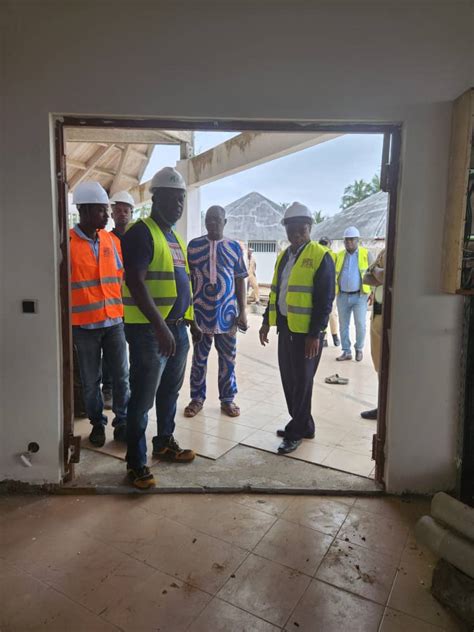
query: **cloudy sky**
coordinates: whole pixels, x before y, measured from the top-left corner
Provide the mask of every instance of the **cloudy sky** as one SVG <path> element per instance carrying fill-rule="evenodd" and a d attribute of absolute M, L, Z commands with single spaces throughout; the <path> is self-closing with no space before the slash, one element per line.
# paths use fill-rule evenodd
<path fill-rule="evenodd" d="M 201 187 L 201 201 L 203 211 L 213 204 L 226 205 L 254 190 L 278 203 L 299 201 L 309 206 L 313 211 L 322 210 L 324 215 L 328 216 L 338 212 L 344 188 L 356 179 L 370 180 L 375 173 L 379 173 L 383 138 L 381 135 L 357 135 L 353 134 L 337 138 L 316 146 L 253 168 Z M 174 166 L 179 157 L 179 148 L 175 146 L 157 146 L 142 180 L 148 180 L 156 170 L 166 165 Z M 229 132 L 196 132 L 195 137 L 196 154 L 204 151 L 237 134 Z"/>

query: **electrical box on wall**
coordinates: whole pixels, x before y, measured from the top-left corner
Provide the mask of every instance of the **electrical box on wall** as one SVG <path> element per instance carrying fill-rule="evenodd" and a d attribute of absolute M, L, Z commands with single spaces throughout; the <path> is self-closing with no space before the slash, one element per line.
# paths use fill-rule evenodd
<path fill-rule="evenodd" d="M 473 140 L 474 120 L 474 89 L 470 89 L 458 98 L 454 103 L 452 120 L 447 199 L 445 219 L 444 239 L 442 257 L 442 287 L 445 292 L 455 294 L 474 295 L 474 223 L 473 219 L 474 199 L 474 144 Z"/>

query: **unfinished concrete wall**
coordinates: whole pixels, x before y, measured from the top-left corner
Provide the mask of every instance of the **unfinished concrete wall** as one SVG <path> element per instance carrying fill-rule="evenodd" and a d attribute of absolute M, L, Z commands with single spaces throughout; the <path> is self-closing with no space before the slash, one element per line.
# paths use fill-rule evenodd
<path fill-rule="evenodd" d="M 1 442 L 5 449 L 0 478 L 55 482 L 60 479 L 60 342 L 58 325 L 57 246 L 52 170 L 50 113 L 178 117 L 400 121 L 404 124 L 403 168 L 400 193 L 389 415 L 387 480 L 390 491 L 452 488 L 455 474 L 456 407 L 459 378 L 456 358 L 459 354 L 460 298 L 440 294 L 440 253 L 446 186 L 451 101 L 471 84 L 470 3 L 383 2 L 348 3 L 218 2 L 161 3 L 122 1 L 111 12 L 109 3 L 44 1 L 2 4 L 7 14 L 8 95 L 3 122 L 6 138 L 0 157 L 5 178 L 4 229 L 0 236 L 5 275 L 0 305 L 6 370 L 2 409 L 8 428 Z M 33 468 L 25 469 L 16 456 L 33 439 L 42 445 Z M 39 298 L 41 311 L 35 316 L 20 315 L 21 298 Z M 134 44 L 120 46 L 120 33 Z"/>

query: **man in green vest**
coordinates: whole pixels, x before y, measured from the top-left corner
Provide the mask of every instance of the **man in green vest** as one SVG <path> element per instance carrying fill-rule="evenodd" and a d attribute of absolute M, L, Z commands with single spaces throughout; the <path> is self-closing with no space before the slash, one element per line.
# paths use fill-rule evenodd
<path fill-rule="evenodd" d="M 127 464 L 129 481 L 137 488 L 146 489 L 155 485 L 154 477 L 147 465 L 146 430 L 149 410 L 156 403 L 157 433 L 153 438 L 153 455 L 159 459 L 188 464 L 196 456 L 192 450 L 182 449 L 174 438 L 176 403 L 184 378 L 189 345 L 187 330 L 189 324 L 193 338 L 199 339 L 200 331 L 194 322 L 191 285 L 185 243 L 172 228 L 183 214 L 186 189 L 184 178 L 172 167 L 166 167 L 156 173 L 151 182 L 152 207 L 150 216 L 131 225 L 122 240 L 126 284 L 123 288 L 125 330 L 130 352 L 130 379 L 131 395 L 127 418 Z"/>
<path fill-rule="evenodd" d="M 355 351 L 355 358 L 359 363 L 363 358 L 363 350 L 365 343 L 368 300 L 371 290 L 370 286 L 363 283 L 363 278 L 372 260 L 367 249 L 359 245 L 360 232 L 354 225 L 346 229 L 344 233 L 344 241 L 345 249 L 336 254 L 336 282 L 337 304 L 340 326 L 342 353 L 336 360 L 341 361 L 352 360 L 351 343 L 349 330 L 351 317 L 353 314 L 355 325 L 356 334 Z"/>
<path fill-rule="evenodd" d="M 283 439 L 277 453 L 286 454 L 296 450 L 303 440 L 315 437 L 315 425 L 311 410 L 313 383 L 322 352 L 324 334 L 334 300 L 335 286 L 335 266 L 330 254 L 322 246 L 311 240 L 312 215 L 309 208 L 295 201 L 286 211 L 282 222 L 285 227 L 290 246 L 278 256 L 271 288 L 269 303 L 259 333 L 260 342 L 264 346 L 269 342 L 268 335 L 271 326 L 277 326 L 278 335 L 278 358 L 280 373 L 290 419 L 285 428 L 277 431 L 277 435 Z"/>

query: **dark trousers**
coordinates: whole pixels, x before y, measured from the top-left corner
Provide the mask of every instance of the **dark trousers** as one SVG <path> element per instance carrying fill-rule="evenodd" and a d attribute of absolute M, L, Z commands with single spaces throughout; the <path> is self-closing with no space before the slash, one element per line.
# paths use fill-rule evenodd
<path fill-rule="evenodd" d="M 102 392 L 112 395 L 113 386 L 112 377 L 104 355 L 102 356 Z"/>
<path fill-rule="evenodd" d="M 301 440 L 304 436 L 313 434 L 315 430 L 315 424 L 311 413 L 312 393 L 314 377 L 320 361 L 323 344 L 323 334 L 320 335 L 320 345 L 318 355 L 313 359 L 305 359 L 305 334 L 292 333 L 288 328 L 286 319 L 281 319 L 278 325 L 278 359 L 282 383 L 288 409 L 291 419 L 285 428 L 285 435 L 288 440 Z"/>
<path fill-rule="evenodd" d="M 130 384 L 131 392 L 127 417 L 127 466 L 136 470 L 147 463 L 146 431 L 148 420 L 148 412 L 155 404 L 157 419 L 157 435 L 153 437 L 153 449 L 160 449 L 173 434 L 175 427 L 175 419 L 178 395 L 184 380 L 186 361 L 189 349 L 189 343 L 186 324 L 168 325 L 176 341 L 176 354 L 168 358 L 162 355 L 152 326 L 148 324 L 126 324 L 125 329 L 130 355 Z"/>
<path fill-rule="evenodd" d="M 127 349 L 123 322 L 116 325 L 94 329 L 84 329 L 79 326 L 73 326 L 73 340 L 77 353 L 81 377 L 83 397 L 87 415 L 92 425 L 107 425 L 107 418 L 103 412 L 103 401 L 100 390 L 100 384 L 102 376 L 101 361 L 102 353 L 107 360 L 111 372 L 113 384 L 113 410 L 115 417 L 113 423 L 114 427 L 126 423 L 129 394 Z"/>

